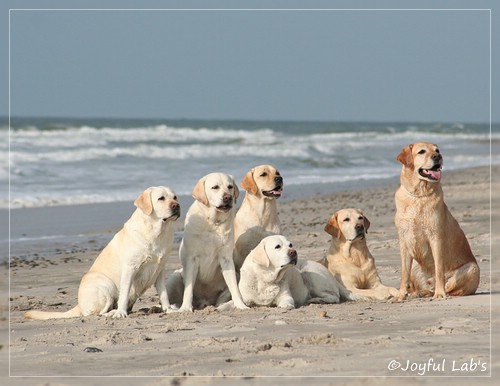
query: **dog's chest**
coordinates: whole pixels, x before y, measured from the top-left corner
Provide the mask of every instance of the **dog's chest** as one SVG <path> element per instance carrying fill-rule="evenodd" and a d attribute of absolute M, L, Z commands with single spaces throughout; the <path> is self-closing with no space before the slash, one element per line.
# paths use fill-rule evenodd
<path fill-rule="evenodd" d="M 413 198 L 410 200 L 396 201 L 397 207 L 396 217 L 395 218 L 398 231 L 401 232 L 412 234 L 418 237 L 427 236 L 434 234 L 443 226 L 440 214 L 444 209 L 444 205 L 442 201 L 428 198 Z"/>
<path fill-rule="evenodd" d="M 277 284 L 266 283 L 266 285 L 261 285 L 257 288 L 253 288 L 253 299 L 250 299 L 249 303 L 254 303 L 255 305 L 264 306 L 276 305 L 276 298 L 280 292 L 280 286 Z"/>

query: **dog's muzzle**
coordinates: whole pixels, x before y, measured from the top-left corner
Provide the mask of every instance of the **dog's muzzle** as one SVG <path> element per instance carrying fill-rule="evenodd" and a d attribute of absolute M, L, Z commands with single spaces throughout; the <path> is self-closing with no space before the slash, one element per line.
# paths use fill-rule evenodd
<path fill-rule="evenodd" d="M 262 194 L 267 197 L 273 198 L 277 198 L 281 197 L 282 193 L 283 187 L 282 185 L 276 185 L 272 190 L 266 191 L 262 191 Z"/>
<path fill-rule="evenodd" d="M 180 210 L 180 206 L 176 205 L 178 206 L 172 208 L 171 216 L 163 218 L 162 219 L 163 222 L 167 222 L 169 220 L 173 220 L 173 221 L 177 220 L 180 216 L 181 214 Z"/>

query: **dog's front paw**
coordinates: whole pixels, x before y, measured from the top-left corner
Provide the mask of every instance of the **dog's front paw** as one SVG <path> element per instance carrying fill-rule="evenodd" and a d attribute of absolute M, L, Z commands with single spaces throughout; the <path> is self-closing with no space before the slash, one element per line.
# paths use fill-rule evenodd
<path fill-rule="evenodd" d="M 232 310 L 235 308 L 233 300 L 231 300 L 227 302 L 222 304 L 217 307 L 217 311 L 223 312 L 226 311 Z"/>
<path fill-rule="evenodd" d="M 178 305 L 172 304 L 165 307 L 162 307 L 162 311 L 165 313 L 177 312 L 179 309 Z"/>
<path fill-rule="evenodd" d="M 347 300 L 354 301 L 366 301 L 370 299 L 362 295 L 351 292 L 348 297 Z"/>
<path fill-rule="evenodd" d="M 127 311 L 123 310 L 115 309 L 116 310 L 112 310 L 105 314 L 105 316 L 113 318 L 126 318 L 128 314 L 127 315 Z"/>
<path fill-rule="evenodd" d="M 183 305 L 176 311 L 179 312 L 193 312 L 193 307 L 191 306 L 187 306 Z"/>
<path fill-rule="evenodd" d="M 407 295 L 408 295 L 406 291 L 405 292 L 401 291 L 400 290 L 396 298 L 394 299 L 398 302 L 401 302 L 407 299 Z"/>
<path fill-rule="evenodd" d="M 280 302 L 277 306 L 278 308 L 282 308 L 290 310 L 295 308 L 295 306 L 294 302 L 282 301 L 284 302 Z"/>
<path fill-rule="evenodd" d="M 391 297 L 398 297 L 399 295 L 399 290 L 393 287 L 388 287 L 389 291 Z"/>
<path fill-rule="evenodd" d="M 236 307 L 238 309 L 249 309 L 249 307 L 244 304 L 244 302 L 240 301 L 242 302 L 234 302 L 234 307 Z"/>
<path fill-rule="evenodd" d="M 433 300 L 440 299 L 445 300 L 447 297 L 445 293 L 443 292 L 437 292 L 437 290 L 432 298 Z"/>

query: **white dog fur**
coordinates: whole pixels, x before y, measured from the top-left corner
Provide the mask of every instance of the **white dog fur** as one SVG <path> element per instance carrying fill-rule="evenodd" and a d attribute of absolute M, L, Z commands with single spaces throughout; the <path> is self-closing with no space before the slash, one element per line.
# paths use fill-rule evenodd
<path fill-rule="evenodd" d="M 273 306 L 290 309 L 312 303 L 338 303 L 342 300 L 357 300 L 361 298 L 339 285 L 335 279 L 324 266 L 314 261 L 298 259 L 297 253 L 290 242 L 283 235 L 272 235 L 263 239 L 258 245 L 247 257 L 241 269 L 239 287 L 244 302 L 249 306 Z M 231 301 L 225 305 L 220 307 L 221 310 L 231 309 Z"/>
<path fill-rule="evenodd" d="M 175 272 L 167 278 L 167 291 L 171 292 L 171 303 L 180 303 L 179 295 L 182 294 L 182 304 L 179 311 L 191 311 L 195 308 L 202 308 L 209 305 L 218 305 L 229 299 L 228 289 L 236 307 L 240 309 L 247 308 L 242 299 L 238 287 L 233 259 L 234 239 L 234 207 L 239 191 L 232 176 L 222 173 L 211 173 L 200 179 L 193 190 L 192 195 L 196 199 L 187 212 L 184 229 L 184 235 L 179 251 L 182 268 Z"/>
<path fill-rule="evenodd" d="M 174 192 L 168 187 L 159 186 L 148 188 L 134 202 L 137 208 L 130 218 L 99 255 L 90 269 L 82 278 L 78 292 L 78 305 L 66 312 L 28 311 L 24 316 L 29 319 L 47 319 L 86 316 L 94 314 L 110 316 L 116 318 L 126 317 L 139 297 L 154 283 L 160 297 L 160 301 L 163 311 L 167 311 L 170 305 L 165 286 L 165 265 L 170 253 L 173 242 L 173 223 L 180 215 L 180 208 Z"/>

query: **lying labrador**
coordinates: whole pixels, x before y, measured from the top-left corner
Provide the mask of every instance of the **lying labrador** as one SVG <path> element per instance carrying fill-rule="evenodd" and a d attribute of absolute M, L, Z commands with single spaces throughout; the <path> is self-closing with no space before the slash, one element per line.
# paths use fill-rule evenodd
<path fill-rule="evenodd" d="M 281 229 L 277 209 L 276 200 L 281 196 L 283 188 L 283 180 L 278 170 L 274 167 L 270 165 L 261 165 L 255 167 L 248 172 L 242 181 L 241 186 L 246 192 L 244 199 L 235 217 L 235 251 L 234 258 L 236 269 L 239 270 L 244 260 L 251 250 L 256 247 L 263 238 L 271 234 L 281 234 Z"/>
<path fill-rule="evenodd" d="M 228 289 L 236 307 L 240 309 L 247 308 L 242 300 L 238 287 L 233 259 L 234 239 L 234 204 L 240 192 L 235 184 L 233 177 L 223 173 L 211 173 L 200 179 L 193 190 L 192 194 L 195 199 L 186 216 L 183 239 L 179 250 L 182 268 L 170 275 L 167 281 L 167 291 L 171 291 L 172 295 L 171 299 L 172 303 L 180 303 L 179 295 L 182 294 L 182 304 L 179 311 L 191 311 L 195 308 L 202 308 L 209 305 L 218 305 L 229 299 L 227 292 Z"/>
<path fill-rule="evenodd" d="M 154 283 L 160 298 L 161 307 L 165 312 L 169 307 L 169 301 L 165 286 L 165 267 L 173 242 L 173 223 L 180 215 L 180 207 L 174 192 L 168 187 L 159 186 L 149 188 L 140 195 L 135 201 L 136 210 L 129 219 L 98 256 L 88 272 L 82 278 L 78 292 L 78 305 L 66 312 L 28 311 L 24 317 L 28 319 L 38 319 L 67 318 L 92 315 L 104 315 L 116 318 L 126 317 L 139 297 Z"/>
<path fill-rule="evenodd" d="M 398 295 L 397 288 L 389 287 L 382 284 L 376 268 L 374 259 L 369 250 L 366 243 L 366 235 L 370 222 L 359 209 L 348 208 L 340 210 L 332 215 L 325 227 L 325 231 L 332 236 L 330 247 L 327 256 L 321 260 L 321 264 L 325 265 L 338 281 L 351 291 L 367 298 L 382 300 Z"/>
<path fill-rule="evenodd" d="M 339 285 L 335 279 L 324 266 L 316 262 L 302 259 L 298 259 L 297 253 L 290 242 L 282 235 L 271 235 L 263 239 L 258 245 L 246 258 L 241 269 L 239 286 L 241 294 L 245 303 L 250 306 L 274 306 L 290 309 L 312 303 L 338 303 L 342 300 L 356 300 L 360 298 Z M 231 303 L 221 306 L 220 310 L 231 309 Z"/>
<path fill-rule="evenodd" d="M 403 300 L 408 294 L 409 290 L 419 296 L 433 296 L 433 298 L 444 298 L 448 295 L 457 296 L 474 294 L 479 284 L 480 273 L 478 265 L 463 231 L 446 206 L 441 185 L 443 158 L 437 145 L 423 142 L 411 144 L 402 150 L 396 159 L 403 164 L 400 179 L 401 184 L 395 195 L 396 209 L 395 223 L 399 236 L 401 256 L 401 282 L 398 300 Z"/>

